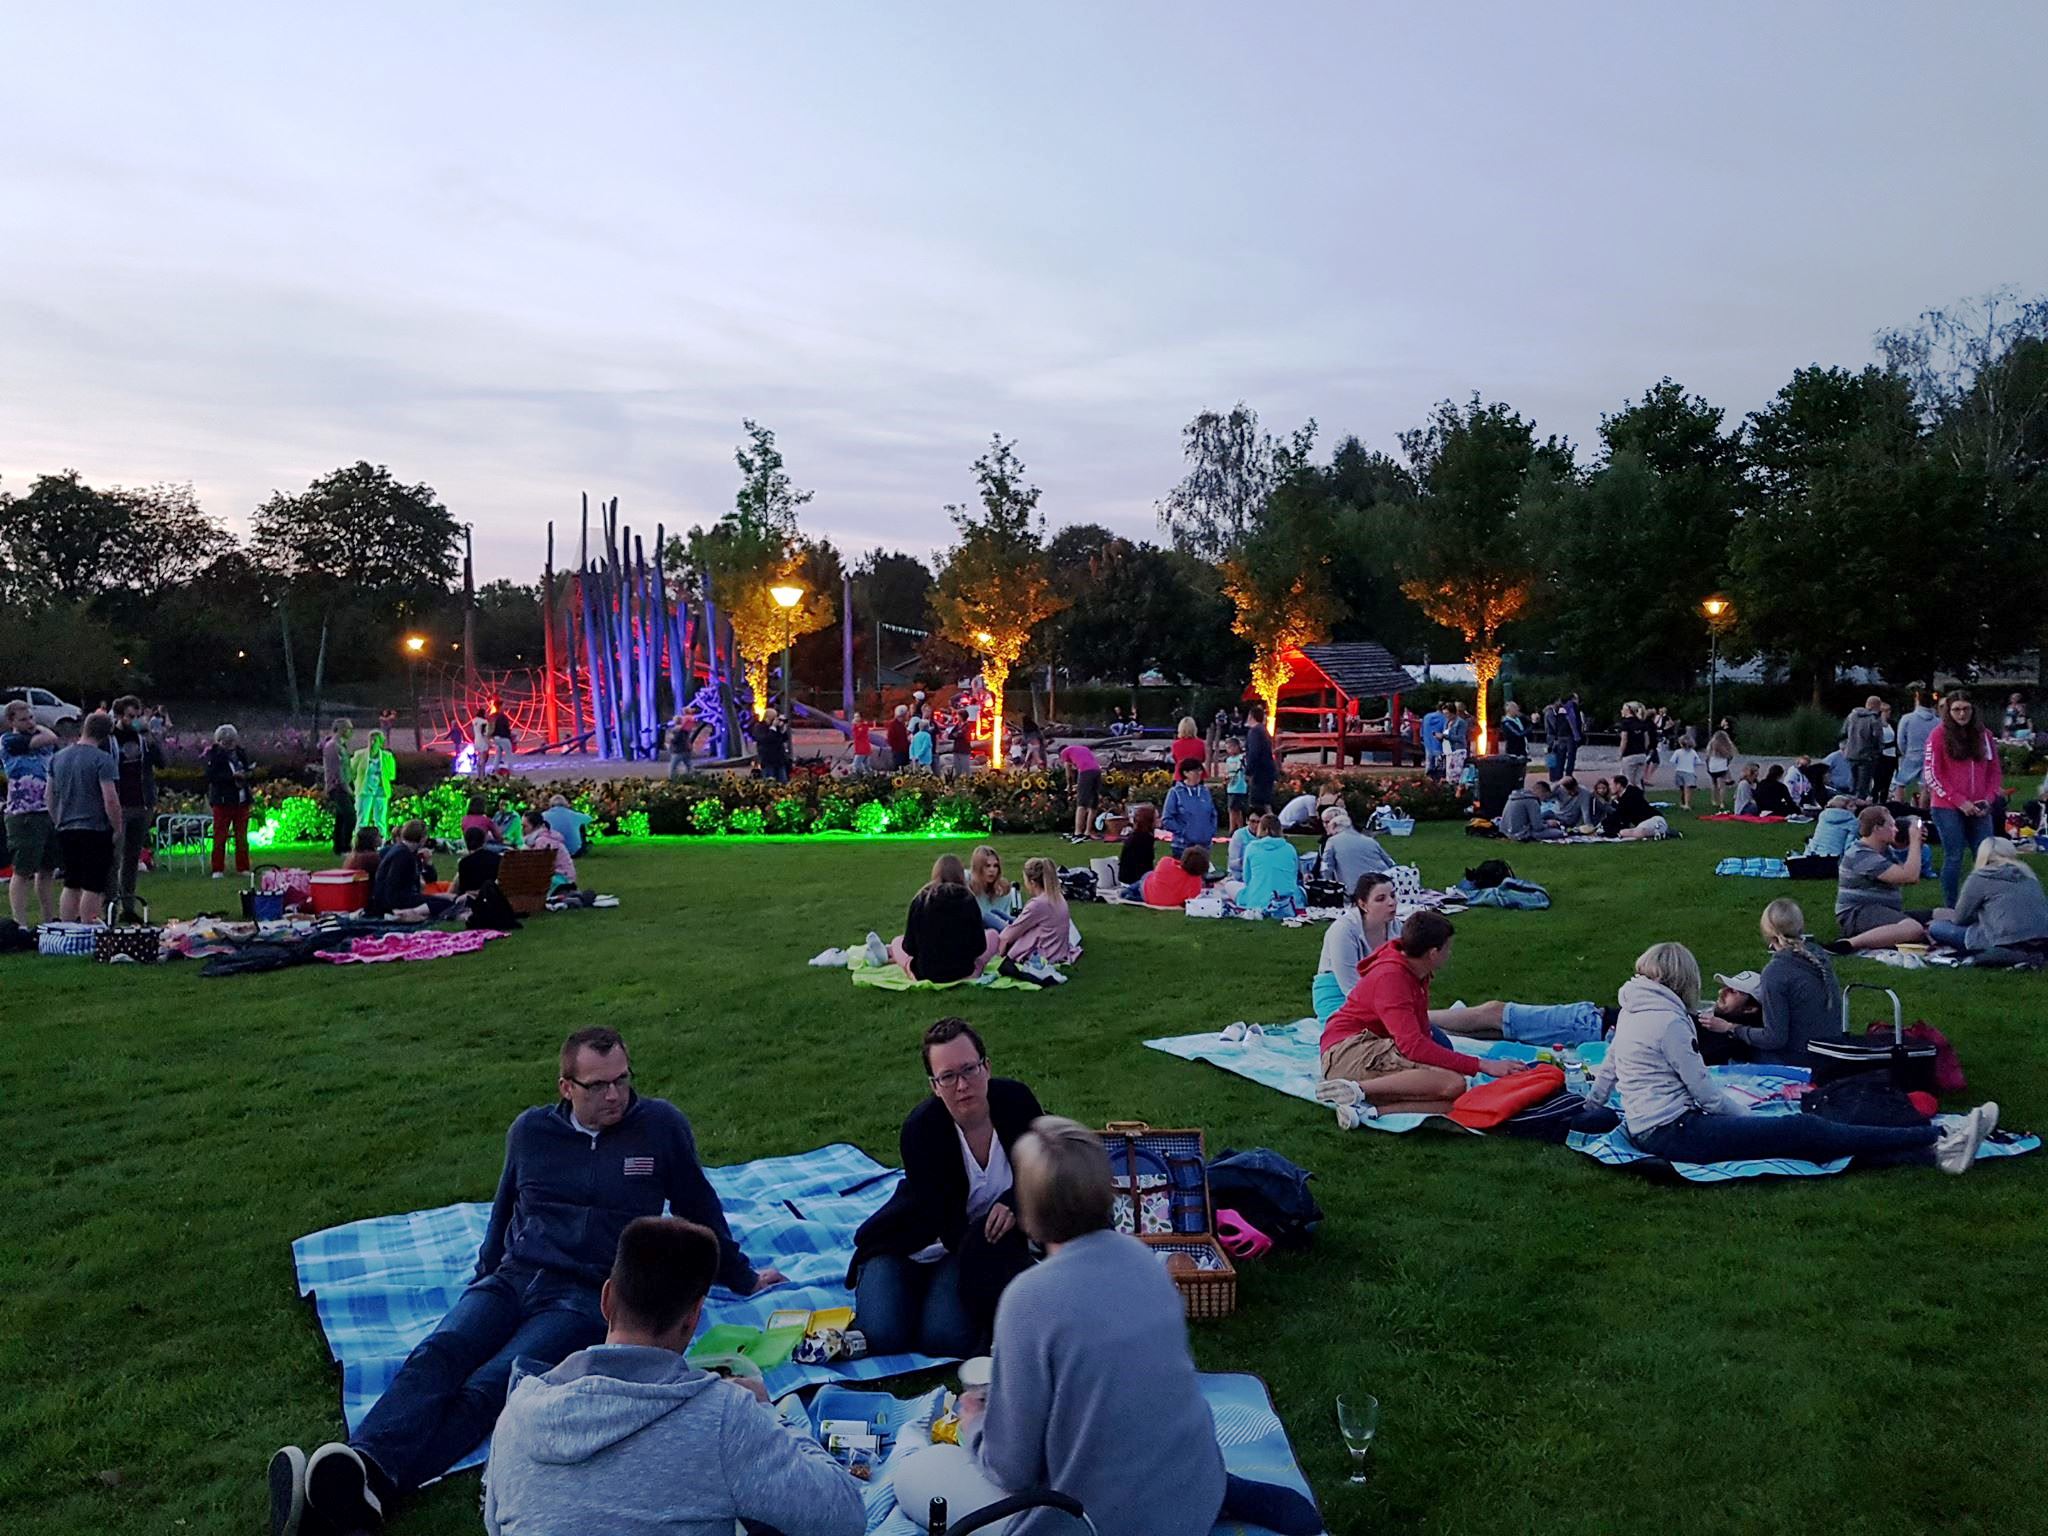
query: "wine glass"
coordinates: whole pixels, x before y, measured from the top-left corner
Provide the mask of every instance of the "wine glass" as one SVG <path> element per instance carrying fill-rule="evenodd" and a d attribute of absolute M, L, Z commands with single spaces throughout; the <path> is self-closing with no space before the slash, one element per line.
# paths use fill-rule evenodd
<path fill-rule="evenodd" d="M 1379 1415 L 1379 1402 L 1374 1396 L 1360 1393 L 1340 1395 L 1335 1402 L 1340 1430 L 1354 1461 L 1351 1483 L 1361 1485 L 1367 1481 L 1367 1457 L 1377 1430 Z"/>

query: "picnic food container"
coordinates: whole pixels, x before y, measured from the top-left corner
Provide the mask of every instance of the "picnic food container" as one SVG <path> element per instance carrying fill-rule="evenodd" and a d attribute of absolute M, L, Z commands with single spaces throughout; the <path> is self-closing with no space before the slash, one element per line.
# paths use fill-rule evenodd
<path fill-rule="evenodd" d="M 1137 1237 L 1161 1259 L 1181 1295 L 1191 1321 L 1230 1316 L 1236 1304 L 1236 1273 L 1229 1257 L 1216 1238 L 1214 1206 L 1208 1182 L 1204 1132 L 1193 1128 L 1153 1128 L 1143 1122 L 1112 1122 L 1102 1133 L 1114 1183 L 1113 1226 Z"/>
<path fill-rule="evenodd" d="M 362 910 L 366 905 L 369 880 L 367 874 L 359 870 L 331 870 L 314 872 L 311 877 L 312 908 L 315 913 L 327 914 L 350 913 Z"/>

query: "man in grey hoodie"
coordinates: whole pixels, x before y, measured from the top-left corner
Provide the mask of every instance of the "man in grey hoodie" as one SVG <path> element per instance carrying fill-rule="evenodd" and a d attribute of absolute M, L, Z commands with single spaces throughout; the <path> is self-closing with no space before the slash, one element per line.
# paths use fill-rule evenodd
<path fill-rule="evenodd" d="M 1555 818 L 1546 814 L 1542 804 L 1551 792 L 1549 783 L 1538 780 L 1533 791 L 1525 785 L 1519 785 L 1510 792 L 1498 825 L 1505 839 L 1522 842 L 1563 840 L 1566 834 Z"/>
<path fill-rule="evenodd" d="M 866 1522 L 859 1484 L 808 1434 L 782 1425 L 757 1380 L 725 1379 L 693 1366 L 683 1357 L 722 1257 L 719 1241 L 709 1230 L 679 1218 L 644 1217 L 627 1224 L 599 1301 L 608 1329 L 604 1344 L 577 1352 L 544 1374 L 525 1374 L 514 1364 L 510 1395 L 496 1425 L 485 1482 L 484 1525 L 490 1536 L 553 1536 L 572 1531 L 604 1532 L 610 1536 L 732 1536 L 737 1521 L 757 1536 L 860 1536 Z"/>

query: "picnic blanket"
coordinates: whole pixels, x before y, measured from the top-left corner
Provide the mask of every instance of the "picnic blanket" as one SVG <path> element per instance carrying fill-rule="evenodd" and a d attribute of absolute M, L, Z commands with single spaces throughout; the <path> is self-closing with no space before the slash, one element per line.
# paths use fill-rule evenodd
<path fill-rule="evenodd" d="M 317 952 L 317 959 L 335 964 L 425 961 L 476 952 L 487 942 L 506 937 L 505 932 L 489 929 L 456 931 L 425 930 L 354 938 L 345 949 L 328 949 Z"/>
<path fill-rule="evenodd" d="M 1719 812 L 1702 815 L 1696 819 L 1703 821 L 1734 822 L 1757 824 L 1783 824 L 1789 819 L 1781 816 L 1769 816 L 1749 814 L 1738 815 L 1730 812 Z"/>
<path fill-rule="evenodd" d="M 1187 1060 L 1206 1062 L 1296 1098 L 1315 1103 L 1314 1086 L 1320 1075 L 1319 1027 L 1311 1017 L 1289 1025 L 1266 1025 L 1259 1034 L 1227 1042 L 1215 1033 L 1147 1040 L 1144 1045 Z M 1809 1176 L 1838 1173 L 1850 1166 L 1848 1158 L 1820 1164 L 1788 1159 L 1751 1159 L 1709 1164 L 1666 1163 L 1639 1150 L 1620 1128 L 1597 1136 L 1573 1132 L 1566 1145 L 1606 1165 L 1668 1169 L 1692 1183 L 1711 1183 L 1762 1176 Z M 1718 1082 L 1765 1113 L 1800 1113 L 1798 1106 L 1785 1096 L 1785 1089 L 1808 1080 L 1803 1068 L 1726 1066 L 1709 1069 Z M 1397 1133 L 1409 1132 L 1431 1123 L 1467 1134 L 1481 1134 L 1442 1116 L 1385 1113 L 1360 1122 L 1361 1128 Z M 1472 1055 L 1535 1059 L 1536 1050 L 1510 1042 L 1478 1041 L 1452 1036 L 1457 1049 Z M 2038 1149 L 2040 1138 L 2001 1131 L 1985 1144 L 1980 1157 L 2009 1156 Z M 1574 1048 L 1581 1061 L 1595 1067 L 1605 1055 L 1604 1043 L 1587 1043 Z"/>
<path fill-rule="evenodd" d="M 894 1484 L 897 1459 L 929 1444 L 929 1426 L 943 1409 L 946 1392 L 941 1387 L 918 1399 L 898 1400 L 885 1393 L 825 1386 L 809 1407 L 812 1432 L 825 1419 L 854 1419 L 885 1424 L 894 1446 L 864 1491 L 868 1536 L 919 1536 L 923 1529 L 898 1506 Z M 1261 1483 L 1289 1487 L 1313 1499 L 1263 1380 L 1245 1374 L 1201 1374 L 1198 1379 L 1214 1421 L 1218 1443 L 1229 1472 Z M 1210 1536 L 1271 1536 L 1265 1527 L 1218 1522 Z M 955 1519 L 971 1511 L 952 1510 Z"/>
<path fill-rule="evenodd" d="M 1852 950 L 1849 957 L 1877 962 L 1900 969 L 1947 968 L 1959 968 L 1963 966 L 1966 956 L 1947 950 L 1908 951 L 1895 948 Z"/>
<path fill-rule="evenodd" d="M 1785 859 L 1756 857 L 1746 858 L 1729 857 L 1718 861 L 1714 871 L 1717 876 L 1730 876 L 1775 879 L 1790 879 L 1790 872 Z"/>
<path fill-rule="evenodd" d="M 490 1208 L 480 1201 L 356 1221 L 301 1237 L 291 1245 L 300 1295 L 312 1297 L 331 1355 L 341 1368 L 343 1417 L 352 1432 L 386 1389 L 406 1355 L 439 1322 L 471 1279 Z M 704 1305 L 702 1328 L 723 1324 L 762 1325 L 777 1309 L 851 1306 L 853 1293 L 843 1284 L 858 1225 L 889 1198 L 898 1176 L 851 1145 L 835 1144 L 798 1154 L 706 1170 L 737 1241 L 757 1266 L 781 1269 L 792 1282 L 746 1299 L 715 1287 Z M 817 1383 L 877 1380 L 944 1363 L 936 1357 L 900 1353 L 826 1365 L 787 1363 L 765 1371 L 766 1384 L 774 1395 Z M 485 1447 L 480 1447 L 456 1469 L 482 1463 Z"/>

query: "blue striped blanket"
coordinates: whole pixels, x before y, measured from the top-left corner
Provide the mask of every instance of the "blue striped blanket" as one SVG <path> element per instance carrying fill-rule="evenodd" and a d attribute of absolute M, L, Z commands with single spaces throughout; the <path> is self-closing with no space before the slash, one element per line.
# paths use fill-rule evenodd
<path fill-rule="evenodd" d="M 1789 869 L 1784 859 L 1772 857 L 1750 857 L 1746 858 L 1728 857 L 1718 861 L 1715 870 L 1716 875 L 1776 879 L 1790 879 Z"/>
<path fill-rule="evenodd" d="M 353 1431 L 388 1386 L 407 1354 L 445 1315 L 472 1276 L 488 1218 L 488 1203 L 464 1203 L 418 1212 L 360 1220 L 301 1237 L 292 1246 L 298 1289 L 312 1299 L 331 1354 L 341 1369 L 343 1418 Z M 702 1327 L 728 1323 L 761 1326 L 777 1309 L 849 1306 L 853 1297 L 844 1282 L 857 1226 L 892 1194 L 898 1176 L 851 1145 L 837 1144 L 807 1152 L 706 1170 L 740 1246 L 758 1266 L 778 1268 L 793 1282 L 749 1298 L 714 1288 L 703 1310 Z M 830 1365 L 783 1364 L 765 1372 L 768 1388 L 777 1396 L 799 1387 L 828 1382 L 873 1381 L 945 1363 L 933 1357 L 903 1354 Z M 459 1465 L 480 1464 L 483 1447 Z"/>

